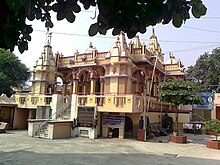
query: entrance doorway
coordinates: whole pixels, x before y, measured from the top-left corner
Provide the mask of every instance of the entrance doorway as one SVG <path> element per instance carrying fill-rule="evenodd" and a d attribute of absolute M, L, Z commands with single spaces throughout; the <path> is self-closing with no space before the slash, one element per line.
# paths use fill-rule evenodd
<path fill-rule="evenodd" d="M 109 131 L 108 135 L 109 133 L 108 137 L 113 138 L 119 138 L 119 128 L 109 128 L 109 129 L 108 133 Z"/>
<path fill-rule="evenodd" d="M 216 119 L 219 120 L 220 120 L 220 107 L 216 106 Z"/>
<path fill-rule="evenodd" d="M 9 124 L 9 128 L 13 128 L 14 116 L 14 112 L 15 108 L 14 107 L 0 106 L 0 122 L 5 122 Z"/>
<path fill-rule="evenodd" d="M 133 122 L 131 118 L 127 116 L 125 116 L 125 138 L 133 138 Z"/>
<path fill-rule="evenodd" d="M 112 130 L 112 138 L 119 138 L 119 128 L 115 128 L 113 129 Z"/>

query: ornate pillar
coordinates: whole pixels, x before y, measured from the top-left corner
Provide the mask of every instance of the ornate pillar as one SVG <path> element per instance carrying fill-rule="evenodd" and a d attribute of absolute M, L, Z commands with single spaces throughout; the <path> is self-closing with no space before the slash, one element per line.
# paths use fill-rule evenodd
<path fill-rule="evenodd" d="M 72 74 L 73 83 L 72 92 L 73 94 L 77 94 L 78 90 L 78 83 L 79 81 L 77 76 L 77 72 L 75 71 L 73 71 Z"/>
<path fill-rule="evenodd" d="M 95 79 L 91 79 L 91 81 L 90 86 L 91 86 L 90 90 L 90 94 L 95 94 L 95 90 L 96 80 Z"/>
<path fill-rule="evenodd" d="M 68 82 L 63 82 L 62 95 L 66 95 L 67 86 Z"/>
<path fill-rule="evenodd" d="M 84 84 L 82 88 L 84 89 L 82 89 L 83 95 L 86 95 L 86 84 Z"/>
<path fill-rule="evenodd" d="M 73 80 L 73 85 L 72 92 L 73 94 L 77 94 L 78 90 L 78 79 L 74 79 L 76 80 Z"/>
<path fill-rule="evenodd" d="M 96 69 L 92 69 L 90 72 L 90 81 L 91 79 L 90 88 L 90 94 L 95 94 L 95 89 L 97 76 L 97 72 Z"/>
<path fill-rule="evenodd" d="M 103 95 L 104 93 L 104 79 L 100 79 L 100 95 Z"/>

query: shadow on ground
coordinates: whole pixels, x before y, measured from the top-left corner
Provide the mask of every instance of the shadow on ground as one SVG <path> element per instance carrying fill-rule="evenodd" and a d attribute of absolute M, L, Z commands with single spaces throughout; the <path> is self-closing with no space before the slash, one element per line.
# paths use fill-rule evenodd
<path fill-rule="evenodd" d="M 91 154 L 87 153 L 83 154 L 67 154 L 69 153 L 61 154 L 36 153 L 27 151 L 19 150 L 20 151 L 6 152 L 0 152 L 0 164 L 7 165 L 22 165 L 26 164 L 31 165 L 36 165 L 38 164 L 43 165 L 47 165 L 51 164 L 56 165 L 99 165 L 142 165 L 148 164 L 153 165 L 179 165 L 184 164 L 184 165 L 188 164 L 199 165 L 216 165 L 220 163 L 220 161 L 216 160 L 186 157 L 179 157 L 175 155 L 169 155 L 137 154 L 109 154 L 105 153 L 101 154 Z"/>

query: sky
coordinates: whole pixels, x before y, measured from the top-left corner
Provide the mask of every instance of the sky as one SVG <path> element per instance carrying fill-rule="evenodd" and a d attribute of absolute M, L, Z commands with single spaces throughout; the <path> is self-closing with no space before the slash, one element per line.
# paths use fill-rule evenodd
<path fill-rule="evenodd" d="M 206 52 L 211 53 L 214 48 L 220 47 L 220 12 L 219 8 L 220 4 L 220 0 L 202 0 L 208 9 L 207 14 L 199 19 L 192 17 L 183 24 L 181 28 L 175 28 L 172 24 L 164 25 L 160 24 L 155 26 L 155 32 L 165 57 L 165 62 L 169 56 L 169 52 L 173 53 L 176 58 L 181 60 L 185 67 L 186 68 L 191 65 L 195 65 L 197 58 Z M 53 53 L 62 52 L 64 56 L 72 56 L 76 50 L 83 54 L 88 47 L 90 42 L 96 47 L 99 52 L 105 51 L 109 51 L 113 44 L 115 36 L 112 36 L 110 29 L 106 36 L 100 35 L 93 37 L 88 37 L 88 30 L 91 24 L 95 23 L 97 19 L 90 19 L 95 16 L 94 10 L 96 9 L 92 8 L 88 11 L 82 10 L 83 11 L 77 14 L 75 22 L 71 24 L 65 20 L 61 21 L 56 21 L 55 15 L 52 15 L 52 20 L 55 26 L 49 31 L 52 32 L 51 46 L 52 44 Z M 29 49 L 22 54 L 21 55 L 16 47 L 14 52 L 25 65 L 29 68 L 33 66 L 40 55 L 46 42 L 46 29 L 44 25 L 41 21 L 38 20 L 28 23 L 33 25 L 34 32 L 31 34 L 32 40 L 29 44 Z M 139 34 L 141 41 L 147 44 L 152 33 L 152 27 L 148 27 L 145 34 Z M 127 43 L 129 43 L 130 39 L 127 39 Z"/>

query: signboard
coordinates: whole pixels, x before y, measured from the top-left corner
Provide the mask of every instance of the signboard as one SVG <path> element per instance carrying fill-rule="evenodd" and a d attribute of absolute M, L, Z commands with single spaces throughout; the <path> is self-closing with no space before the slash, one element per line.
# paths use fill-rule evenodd
<path fill-rule="evenodd" d="M 78 124 L 79 126 L 92 127 L 93 125 L 94 118 L 94 114 L 95 110 L 93 109 L 96 107 L 88 107 L 84 106 L 86 107 L 78 107 Z"/>
<path fill-rule="evenodd" d="M 209 110 L 213 110 L 214 104 L 213 93 L 211 92 L 199 92 L 195 94 L 200 95 L 198 96 L 202 97 L 203 101 L 203 103 L 199 104 L 195 104 L 193 105 L 193 109 Z"/>
<path fill-rule="evenodd" d="M 116 115 L 118 116 L 112 115 L 104 115 L 103 118 L 103 125 L 110 126 L 124 126 L 124 116 Z"/>

